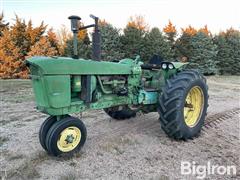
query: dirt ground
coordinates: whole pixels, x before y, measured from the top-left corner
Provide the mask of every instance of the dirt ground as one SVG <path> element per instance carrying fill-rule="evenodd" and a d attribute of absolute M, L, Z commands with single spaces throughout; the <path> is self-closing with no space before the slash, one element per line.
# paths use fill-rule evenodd
<path fill-rule="evenodd" d="M 0 80 L 0 95 L 1 99 L 0 112 L 0 175 L 2 179 L 58 179 L 62 180 L 79 179 L 158 179 L 166 180 L 171 179 L 196 179 L 198 175 L 181 175 L 181 161 L 185 161 L 194 162 L 198 165 L 206 165 L 208 161 L 215 165 L 233 165 L 237 167 L 237 175 L 207 175 L 206 179 L 240 179 L 239 165 L 240 163 L 240 143 L 239 124 L 240 120 L 239 116 L 240 110 L 240 84 L 239 77 L 235 76 L 208 77 L 209 93 L 210 98 L 209 101 L 208 116 L 207 120 L 215 121 L 205 126 L 199 137 L 188 141 L 176 141 L 168 138 L 161 129 L 157 113 L 152 113 L 138 116 L 129 120 L 123 121 L 117 121 L 110 118 L 102 111 L 92 111 L 83 113 L 82 119 L 85 123 L 88 131 L 88 135 L 86 143 L 82 150 L 72 158 L 63 157 L 59 158 L 49 156 L 41 147 L 38 140 L 38 132 L 41 124 L 47 116 L 35 110 L 34 96 L 31 88 L 31 84 L 29 80 Z"/>

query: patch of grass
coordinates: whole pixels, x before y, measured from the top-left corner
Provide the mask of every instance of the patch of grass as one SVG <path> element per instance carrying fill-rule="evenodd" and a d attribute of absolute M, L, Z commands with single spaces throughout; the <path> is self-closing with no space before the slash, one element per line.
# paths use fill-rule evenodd
<path fill-rule="evenodd" d="M 18 160 L 19 159 L 23 159 L 24 157 L 24 155 L 22 154 L 15 154 L 17 155 L 13 155 L 9 157 L 9 161 Z"/>
<path fill-rule="evenodd" d="M 9 138 L 8 137 L 4 137 L 0 136 L 0 148 L 5 142 L 9 141 Z"/>
<path fill-rule="evenodd" d="M 21 94 L 21 95 L 17 93 L 15 93 L 17 94 L 12 96 L 8 96 L 4 97 L 3 101 L 8 102 L 20 103 L 25 102 L 29 102 L 34 101 L 34 95 L 30 92 L 26 92 L 28 91 L 24 92 L 27 94 Z M 15 96 L 17 95 L 18 95 L 19 96 Z"/>
<path fill-rule="evenodd" d="M 118 154 L 119 155 L 124 153 L 125 152 L 123 148 L 114 143 L 107 143 L 101 146 L 101 147 L 104 151 L 109 152 L 114 154 Z"/>
<path fill-rule="evenodd" d="M 75 180 L 79 179 L 79 178 L 75 172 L 70 173 L 72 172 L 70 172 L 65 175 L 60 176 L 59 180 Z"/>
<path fill-rule="evenodd" d="M 74 167 L 78 164 L 76 162 L 72 161 L 68 164 L 71 166 Z"/>
<path fill-rule="evenodd" d="M 1 80 L 0 78 L 0 93 L 2 93 L 3 94 L 1 100 L 5 102 L 10 102 L 17 103 L 34 101 L 34 94 L 33 96 L 31 81 L 29 80 L 16 80 L 18 79 L 10 80 Z"/>
<path fill-rule="evenodd" d="M 27 159 L 19 166 L 15 168 L 10 170 L 11 171 L 6 172 L 7 178 L 5 179 L 32 179 L 39 178 L 41 177 L 37 169 L 36 168 L 39 163 L 43 162 L 43 161 L 48 159 L 48 155 L 47 157 L 46 153 L 40 153 L 35 156 L 35 157 L 31 159 Z M 16 156 L 15 158 L 20 158 L 20 156 Z"/>
<path fill-rule="evenodd" d="M 217 75 L 215 76 L 209 76 L 208 75 L 207 80 L 214 81 L 218 83 L 227 83 L 231 84 L 240 85 L 239 76 L 232 76 L 220 75 L 222 76 Z"/>
<path fill-rule="evenodd" d="M 160 180 L 167 180 L 171 179 L 167 176 L 163 175 L 157 178 Z"/>
<path fill-rule="evenodd" d="M 2 180 L 6 180 L 7 179 L 7 175 L 6 171 L 0 171 L 0 179 Z"/>
<path fill-rule="evenodd" d="M 18 121 L 18 119 L 14 117 L 10 117 L 9 120 L 0 120 L 0 123 L 2 126 L 13 122 Z"/>
<path fill-rule="evenodd" d="M 22 123 L 17 123 L 19 124 L 15 124 L 14 127 L 19 128 L 26 126 L 26 124 Z"/>
<path fill-rule="evenodd" d="M 9 173 L 9 178 L 14 177 L 22 177 L 22 179 L 30 179 L 39 178 L 41 177 L 39 173 L 36 169 L 36 168 L 32 162 L 30 161 L 26 161 L 24 164 L 15 170 Z"/>
<path fill-rule="evenodd" d="M 124 152 L 125 146 L 129 146 L 139 144 L 139 142 L 135 139 L 127 137 L 121 137 L 119 138 L 115 138 L 105 144 L 101 145 L 100 147 L 105 151 L 118 154 L 123 154 L 125 151 Z"/>
<path fill-rule="evenodd" d="M 10 150 L 4 149 L 0 151 L 0 157 L 6 157 L 10 155 L 9 151 Z M 1 179 L 1 178 L 0 177 L 0 179 Z"/>
<path fill-rule="evenodd" d="M 16 87 L 21 88 L 31 88 L 31 80 L 27 80 L 15 79 L 10 79 L 6 80 L 0 79 L 0 81 L 1 91 L 6 89 L 10 90 L 8 89 L 15 89 Z"/>

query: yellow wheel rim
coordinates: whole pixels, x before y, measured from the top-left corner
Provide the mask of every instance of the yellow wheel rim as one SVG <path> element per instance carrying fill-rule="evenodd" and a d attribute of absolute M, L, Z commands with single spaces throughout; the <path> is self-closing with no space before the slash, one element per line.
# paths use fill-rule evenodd
<path fill-rule="evenodd" d="M 202 89 L 198 86 L 194 86 L 194 87 L 190 89 L 185 100 L 184 113 L 184 119 L 187 126 L 192 127 L 196 126 L 199 121 L 201 117 L 204 104 L 204 98 Z"/>
<path fill-rule="evenodd" d="M 61 132 L 59 138 L 57 142 L 57 146 L 60 151 L 65 152 L 69 152 L 76 148 L 79 143 L 80 143 L 81 137 L 81 132 L 79 128 L 73 126 L 65 129 Z"/>

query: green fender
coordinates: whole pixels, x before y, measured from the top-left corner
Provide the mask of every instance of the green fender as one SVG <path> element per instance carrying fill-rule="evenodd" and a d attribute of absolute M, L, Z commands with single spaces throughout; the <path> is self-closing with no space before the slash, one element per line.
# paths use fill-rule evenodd
<path fill-rule="evenodd" d="M 170 62 L 174 65 L 175 69 L 180 70 L 184 69 L 186 66 L 187 65 L 190 63 L 175 62 Z"/>

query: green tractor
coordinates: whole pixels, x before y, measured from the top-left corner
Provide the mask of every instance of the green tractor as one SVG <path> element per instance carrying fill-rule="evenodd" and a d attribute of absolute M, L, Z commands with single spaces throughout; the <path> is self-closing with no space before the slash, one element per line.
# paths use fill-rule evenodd
<path fill-rule="evenodd" d="M 91 15 L 95 22 L 94 24 L 83 27 L 79 27 L 79 22 L 81 18 L 77 16 L 70 16 L 71 26 L 74 36 L 74 54 L 72 58 L 64 57 L 34 57 L 27 60 L 27 66 L 29 67 L 38 111 L 51 115 L 42 123 L 39 133 L 40 145 L 50 154 L 56 156 L 63 154 L 72 154 L 80 150 L 86 141 L 87 131 L 83 122 L 79 119 L 68 114 L 91 110 L 102 109 L 112 118 L 118 120 L 125 120 L 136 116 L 137 112 L 149 113 L 150 112 L 158 112 L 160 116 L 159 120 L 162 128 L 169 137 L 179 140 L 184 140 L 191 139 L 199 134 L 204 122 L 208 105 L 208 89 L 205 78 L 198 71 L 186 69 L 187 63 L 158 61 L 157 62 L 151 61 L 147 64 L 144 64 L 138 55 L 135 60 L 127 58 L 118 61 L 114 60 L 112 62 L 100 61 L 100 33 L 98 27 L 98 17 Z M 77 50 L 77 31 L 94 26 L 93 39 L 93 58 L 88 60 L 79 58 Z"/>

